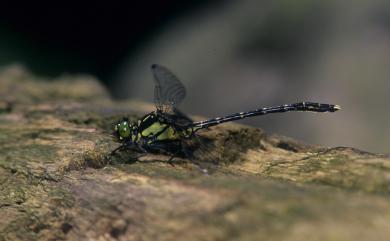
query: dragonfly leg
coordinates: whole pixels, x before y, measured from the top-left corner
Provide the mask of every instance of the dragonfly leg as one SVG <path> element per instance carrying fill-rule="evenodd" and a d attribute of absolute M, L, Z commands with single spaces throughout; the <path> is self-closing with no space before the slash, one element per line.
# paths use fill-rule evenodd
<path fill-rule="evenodd" d="M 167 161 L 169 165 L 170 164 L 172 167 L 176 167 L 175 166 L 173 162 L 175 155 L 171 155 L 170 159 Z"/>
<path fill-rule="evenodd" d="M 176 153 L 171 154 L 171 156 L 169 160 L 168 161 L 169 164 L 173 167 L 175 167 L 174 163 L 173 165 L 173 161 L 175 157 L 176 155 L 177 157 L 178 152 L 179 154 L 181 150 L 180 149 L 175 152 Z"/>
<path fill-rule="evenodd" d="M 114 156 L 112 155 L 116 154 L 116 152 L 120 151 L 125 148 L 127 147 L 124 145 L 122 145 L 113 150 L 110 154 L 110 156 Z"/>
<path fill-rule="evenodd" d="M 143 154 L 147 154 L 148 152 L 145 148 L 140 145 L 137 145 L 136 147 L 137 151 L 141 152 Z"/>
<path fill-rule="evenodd" d="M 138 154 L 130 157 L 135 160 L 134 162 L 138 161 L 138 159 L 148 154 L 146 153 L 140 153 Z"/>

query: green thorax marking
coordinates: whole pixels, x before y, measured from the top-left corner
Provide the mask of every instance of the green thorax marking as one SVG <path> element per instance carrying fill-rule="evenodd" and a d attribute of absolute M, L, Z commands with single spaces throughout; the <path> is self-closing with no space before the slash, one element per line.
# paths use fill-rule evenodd
<path fill-rule="evenodd" d="M 161 122 L 154 112 L 152 112 L 141 119 L 139 125 L 139 133 L 141 134 L 141 138 L 144 137 L 149 137 L 156 136 L 158 141 L 171 140 L 178 140 L 182 138 L 188 137 L 192 134 L 192 130 L 179 130 L 179 128 L 175 128 L 175 126 L 167 123 Z"/>

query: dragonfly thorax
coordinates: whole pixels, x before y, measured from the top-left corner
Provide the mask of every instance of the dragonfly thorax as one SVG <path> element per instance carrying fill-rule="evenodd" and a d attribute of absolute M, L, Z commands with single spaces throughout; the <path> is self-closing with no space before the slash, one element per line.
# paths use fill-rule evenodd
<path fill-rule="evenodd" d="M 182 132 L 173 125 L 165 120 L 160 116 L 158 112 L 151 112 L 139 120 L 139 127 L 138 125 L 139 137 L 141 139 L 147 139 L 150 141 L 163 141 L 178 140 L 181 136 Z"/>
<path fill-rule="evenodd" d="M 181 127 L 174 124 L 163 118 L 158 112 L 155 111 L 148 114 L 141 118 L 135 123 L 130 122 L 128 119 L 124 119 L 115 125 L 115 130 L 114 134 L 117 138 L 119 142 L 126 143 L 127 145 L 136 144 L 142 146 L 147 145 L 161 141 L 177 141 L 183 138 L 191 138 L 194 132 L 193 128 Z"/>

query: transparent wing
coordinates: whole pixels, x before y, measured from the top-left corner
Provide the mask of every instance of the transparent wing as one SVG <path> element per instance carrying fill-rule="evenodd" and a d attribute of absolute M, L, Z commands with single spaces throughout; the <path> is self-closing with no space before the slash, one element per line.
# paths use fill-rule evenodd
<path fill-rule="evenodd" d="M 182 102 L 186 95 L 186 90 L 184 86 L 180 81 L 171 71 L 164 67 L 156 64 L 152 64 L 151 68 L 154 78 L 155 84 L 154 97 L 154 101 L 157 109 L 163 112 L 173 112 L 174 108 L 178 106 Z"/>
<path fill-rule="evenodd" d="M 174 108 L 173 111 L 175 118 L 176 116 L 175 124 L 183 128 L 187 128 L 189 126 L 193 123 L 193 120 L 189 117 L 176 108 Z"/>
<path fill-rule="evenodd" d="M 163 112 L 165 113 L 158 113 L 157 111 L 157 114 L 163 121 L 164 122 L 170 125 L 174 126 L 179 129 L 186 129 L 193 124 L 193 120 L 180 111 L 176 108 L 172 108 L 169 113 Z"/>
<path fill-rule="evenodd" d="M 185 156 L 189 159 L 200 168 L 202 172 L 207 173 L 212 173 L 218 168 L 221 157 L 221 153 L 217 151 L 214 144 L 212 140 L 204 138 L 196 134 L 193 138 L 187 139 L 182 142 L 183 147 Z"/>

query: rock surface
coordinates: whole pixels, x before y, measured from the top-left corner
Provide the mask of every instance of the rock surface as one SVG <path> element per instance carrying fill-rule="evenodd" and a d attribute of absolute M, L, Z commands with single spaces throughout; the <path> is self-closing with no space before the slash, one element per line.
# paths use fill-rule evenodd
<path fill-rule="evenodd" d="M 112 159 L 108 153 L 119 145 L 110 136 L 112 125 L 123 116 L 137 117 L 153 109 L 151 105 L 134 102 L 114 102 L 99 83 L 90 76 L 63 76 L 51 82 L 31 75 L 21 67 L 4 68 L 0 74 L 0 240 L 300 240 L 390 240 L 390 156 L 369 153 L 346 147 L 328 148 L 306 145 L 285 137 L 266 134 L 262 130 L 235 124 L 226 124 L 215 128 L 204 134 L 213 140 L 221 162 L 210 175 L 203 175 L 191 162 L 181 162 L 173 166 L 164 162 L 167 157 L 151 155 L 137 162 L 131 161 L 131 153 L 124 152 Z"/>

